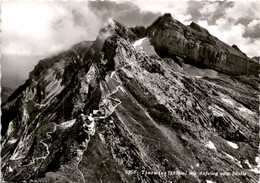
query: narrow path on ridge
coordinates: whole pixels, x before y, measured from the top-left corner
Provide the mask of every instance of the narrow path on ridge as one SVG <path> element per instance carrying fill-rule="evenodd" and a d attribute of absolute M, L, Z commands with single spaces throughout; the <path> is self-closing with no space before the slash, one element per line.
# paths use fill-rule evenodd
<path fill-rule="evenodd" d="M 112 72 L 110 76 L 108 77 L 114 80 L 120 84 L 116 87 L 115 91 L 112 92 L 106 97 L 110 99 L 118 102 L 114 108 L 114 110 L 107 116 L 105 117 L 107 117 L 112 114 L 117 107 L 117 106 L 121 104 L 121 101 L 119 99 L 112 97 L 112 95 L 118 92 L 119 88 L 123 85 L 121 81 L 114 78 L 113 78 L 118 70 L 122 69 L 131 65 L 137 63 L 135 60 L 135 62 L 131 62 L 124 66 L 113 71 Z"/>

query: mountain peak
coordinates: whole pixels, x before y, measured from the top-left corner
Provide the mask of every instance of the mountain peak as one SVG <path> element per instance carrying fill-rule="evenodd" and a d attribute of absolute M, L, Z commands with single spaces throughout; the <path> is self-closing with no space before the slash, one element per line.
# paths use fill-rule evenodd
<path fill-rule="evenodd" d="M 126 26 L 120 23 L 116 20 L 112 18 L 109 18 L 105 24 L 104 28 L 102 29 L 107 29 L 108 28 L 112 29 L 125 28 Z"/>
<path fill-rule="evenodd" d="M 162 25 L 166 23 L 172 22 L 174 20 L 171 14 L 169 13 L 165 13 L 165 14 L 159 17 L 153 22 L 151 26 L 148 27 L 153 27 L 157 25 Z"/>
<path fill-rule="evenodd" d="M 191 28 L 199 32 L 205 33 L 209 35 L 209 34 L 208 30 L 202 27 L 196 23 L 194 22 L 193 21 L 190 25 Z"/>
<path fill-rule="evenodd" d="M 173 19 L 172 15 L 170 14 L 172 13 L 166 13 L 160 17 L 163 19 Z"/>

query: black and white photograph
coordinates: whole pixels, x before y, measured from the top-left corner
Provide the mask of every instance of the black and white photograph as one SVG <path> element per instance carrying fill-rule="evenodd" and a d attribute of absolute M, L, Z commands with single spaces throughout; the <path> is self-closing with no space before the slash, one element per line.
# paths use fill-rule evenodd
<path fill-rule="evenodd" d="M 220 1 L 206 0 L 202 1 L 188 0 L 116 0 L 112 1 L 106 0 L 2 0 L 0 17 L 1 89 L 1 160 L 0 183 L 187 183 L 260 183 L 260 177 L 260 50 L 260 0 L 226 0 Z"/>

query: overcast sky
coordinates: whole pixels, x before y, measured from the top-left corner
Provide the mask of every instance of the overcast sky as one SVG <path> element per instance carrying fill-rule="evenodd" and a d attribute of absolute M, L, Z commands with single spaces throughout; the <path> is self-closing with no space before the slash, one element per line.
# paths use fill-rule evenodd
<path fill-rule="evenodd" d="M 14 76 L 18 79 L 26 79 L 29 73 L 38 62 L 39 59 L 47 57 L 69 48 L 74 44 L 83 40 L 95 40 L 99 29 L 106 23 L 110 17 L 128 26 L 141 25 L 149 25 L 159 16 L 167 12 L 172 14 L 173 17 L 185 24 L 189 24 L 193 21 L 207 29 L 212 34 L 230 45 L 235 44 L 250 57 L 255 56 L 260 56 L 260 1 L 225 1 L 219 2 L 205 1 L 201 2 L 195 1 L 113 1 L 79 1 L 81 2 L 72 1 L 67 2 L 61 1 L 38 1 L 34 2 L 18 1 L 2 1 L 2 9 L 1 16 L 2 20 L 1 31 L 1 47 L 2 57 L 1 61 L 2 67 L 2 72 L 6 77 L 10 77 Z"/>

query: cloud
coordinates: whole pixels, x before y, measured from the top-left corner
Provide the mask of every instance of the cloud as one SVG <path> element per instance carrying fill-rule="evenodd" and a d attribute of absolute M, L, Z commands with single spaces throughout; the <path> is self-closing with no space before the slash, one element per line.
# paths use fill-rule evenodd
<path fill-rule="evenodd" d="M 253 2 L 243 1 L 235 1 L 237 2 L 233 2 L 233 6 L 229 7 L 225 10 L 225 14 L 226 18 L 227 18 L 238 21 L 238 20 L 242 18 L 246 18 L 255 19 L 260 17 L 260 8 L 259 10 L 260 5 L 260 1 Z"/>
<path fill-rule="evenodd" d="M 260 39 L 260 19 L 255 19 L 251 21 L 247 26 L 243 35 L 243 37 L 248 38 Z"/>
<path fill-rule="evenodd" d="M 218 3 L 209 3 L 211 2 L 208 3 L 205 5 L 200 9 L 199 10 L 200 14 L 206 15 L 210 15 L 214 13 L 215 12 L 216 12 L 218 5 Z"/>
<path fill-rule="evenodd" d="M 161 13 L 157 12 L 146 11 L 142 11 L 139 6 L 128 1 L 114 1 L 116 2 L 110 1 L 93 1 L 89 3 L 89 7 L 105 21 L 110 17 L 127 26 L 133 26 L 140 25 L 147 26 L 151 24 L 157 17 L 161 15 Z"/>
<path fill-rule="evenodd" d="M 197 22 L 200 20 L 207 20 L 207 21 L 210 25 L 214 25 L 216 20 L 224 16 L 225 9 L 233 5 L 231 2 L 227 1 L 217 1 L 213 2 L 207 1 L 191 1 L 188 3 L 188 7 L 187 11 L 192 17 L 192 21 Z"/>
<path fill-rule="evenodd" d="M 242 51 L 248 55 L 250 57 L 257 55 L 260 55 L 260 39 L 251 41 L 253 40 L 251 38 L 247 38 L 243 37 L 244 32 L 245 34 L 246 26 L 241 24 L 235 24 L 237 25 L 232 24 L 232 26 L 229 25 L 229 21 L 225 19 L 222 18 L 217 20 L 215 25 L 209 25 L 207 21 L 205 20 L 198 21 L 198 24 L 203 27 L 207 29 L 210 33 L 211 34 L 218 38 L 222 41 L 230 45 L 236 44 L 240 49 Z"/>
<path fill-rule="evenodd" d="M 94 40 L 101 25 L 101 23 L 94 13 L 88 7 L 88 2 L 75 3 L 61 2 L 5 2 L 2 6 L 2 34 L 1 38 L 2 42 L 2 51 L 4 54 L 41 55 L 48 55 L 68 48 L 72 45 L 79 41 L 93 39 Z"/>
<path fill-rule="evenodd" d="M 94 40 L 98 34 L 98 30 L 102 27 L 102 22 L 98 16 L 90 9 L 87 2 L 43 2 L 10 1 L 2 3 L 2 12 L 1 16 L 2 20 L 1 29 L 1 52 L 3 56 L 2 63 L 2 68 L 3 74 L 17 72 L 16 77 L 24 78 L 28 78 L 28 73 L 32 70 L 33 66 L 37 64 L 40 58 L 44 58 L 70 48 L 72 45 L 84 40 Z M 16 71 L 19 65 L 19 72 Z"/>
<path fill-rule="evenodd" d="M 184 24 L 189 24 L 192 16 L 190 15 L 188 11 L 189 3 L 188 1 L 151 1 L 133 1 L 134 4 L 139 7 L 142 12 L 150 12 L 163 14 L 166 13 L 171 13 L 172 16 L 183 23 Z"/>
<path fill-rule="evenodd" d="M 80 2 L 31 2 L 11 1 L 2 3 L 2 23 L 1 27 L 2 31 L 1 38 L 1 50 L 3 54 L 12 55 L 43 55 L 47 56 L 67 49 L 74 44 L 83 40 L 93 40 L 95 39 L 100 28 L 104 25 L 108 18 L 113 18 L 128 26 L 141 25 L 148 25 L 161 14 L 156 13 L 140 11 L 139 7 L 129 2 L 101 2 L 97 1 L 93 2 L 86 1 Z"/>

